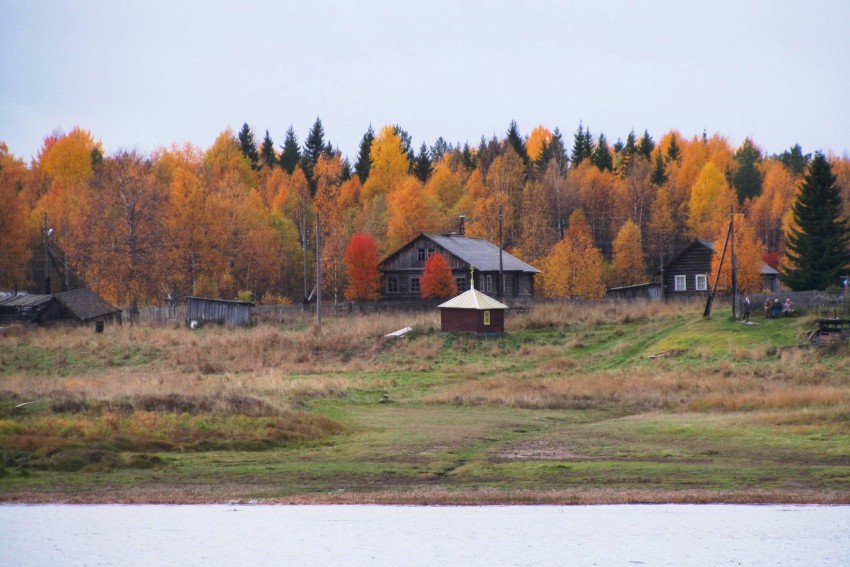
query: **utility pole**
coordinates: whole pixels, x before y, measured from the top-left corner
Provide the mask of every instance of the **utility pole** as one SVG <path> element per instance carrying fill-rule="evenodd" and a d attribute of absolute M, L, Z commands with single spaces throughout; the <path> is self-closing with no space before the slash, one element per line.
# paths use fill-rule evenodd
<path fill-rule="evenodd" d="M 48 225 L 48 213 L 43 213 L 43 236 L 44 258 L 44 294 L 51 294 L 50 262 L 49 257 L 49 243 L 48 245 L 49 238 L 52 232 Z"/>
<path fill-rule="evenodd" d="M 730 227 L 731 262 L 732 304 L 732 318 L 737 320 L 737 298 L 738 294 L 737 273 L 737 256 L 735 250 L 734 217 L 734 207 L 730 207 Z"/>
<path fill-rule="evenodd" d="M 715 278 L 715 281 L 711 292 L 709 295 L 704 312 L 704 318 L 708 318 L 711 314 L 711 310 L 714 297 L 719 281 L 719 279 L 726 253 L 732 227 L 730 223 L 725 239 L 723 249 Z"/>
<path fill-rule="evenodd" d="M 499 283 L 497 287 L 499 300 L 503 297 L 504 293 L 503 257 L 503 241 L 502 228 L 503 224 L 502 205 L 500 205 L 498 214 L 499 224 Z"/>
<path fill-rule="evenodd" d="M 308 257 L 309 237 L 307 223 L 306 202 L 303 202 L 301 223 L 302 229 L 302 244 L 304 256 L 304 281 L 303 302 L 305 306 L 308 302 L 309 286 L 308 277 Z"/>
<path fill-rule="evenodd" d="M 316 282 L 317 295 L 316 306 L 316 323 L 319 328 L 321 327 L 321 238 L 320 215 L 317 211 L 316 218 Z"/>

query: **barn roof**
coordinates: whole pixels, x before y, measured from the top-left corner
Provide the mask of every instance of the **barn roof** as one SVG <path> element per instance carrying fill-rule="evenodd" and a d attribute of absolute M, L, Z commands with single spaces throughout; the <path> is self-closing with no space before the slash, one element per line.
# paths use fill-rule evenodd
<path fill-rule="evenodd" d="M 25 309 L 39 306 L 40 305 L 49 302 L 53 296 L 48 294 L 19 294 L 15 295 L 10 295 L 0 300 L 0 306 L 8 307 L 23 308 Z"/>
<path fill-rule="evenodd" d="M 387 261 L 403 250 L 407 248 L 417 239 L 423 236 L 446 250 L 458 258 L 480 271 L 494 272 L 499 271 L 499 247 L 482 238 L 473 238 L 457 235 L 443 235 L 423 233 L 412 240 L 388 256 L 382 263 Z M 520 260 L 507 252 L 502 251 L 502 262 L 504 271 L 515 271 L 535 273 L 540 273 L 538 269 Z"/>
<path fill-rule="evenodd" d="M 92 290 L 83 288 L 75 290 L 58 293 L 53 296 L 56 300 L 66 308 L 76 317 L 82 321 L 87 321 L 102 316 L 120 312 L 121 310 L 113 306 Z"/>
<path fill-rule="evenodd" d="M 462 294 L 438 306 L 438 308 L 459 309 L 484 310 L 509 309 L 509 307 L 477 290 L 472 288 Z"/>

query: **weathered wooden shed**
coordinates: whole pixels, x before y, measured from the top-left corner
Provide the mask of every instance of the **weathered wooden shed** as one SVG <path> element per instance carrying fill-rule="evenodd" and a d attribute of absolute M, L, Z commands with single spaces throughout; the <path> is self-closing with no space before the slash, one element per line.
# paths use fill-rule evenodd
<path fill-rule="evenodd" d="M 0 325 L 4 324 L 27 323 L 34 323 L 41 312 L 47 305 L 53 296 L 49 294 L 10 293 L 0 299 Z"/>
<path fill-rule="evenodd" d="M 83 288 L 54 294 L 46 306 L 38 315 L 37 322 L 41 324 L 54 324 L 67 322 L 81 324 L 115 323 L 121 324 L 121 310 L 112 305 L 92 290 Z"/>
<path fill-rule="evenodd" d="M 504 333 L 505 312 L 509 307 L 473 288 L 438 306 L 441 313 L 441 332 L 458 332 L 482 334 L 500 334 Z"/>
<path fill-rule="evenodd" d="M 199 323 L 208 322 L 246 326 L 250 326 L 252 322 L 252 310 L 255 304 L 251 302 L 241 301 L 234 301 L 197 297 L 188 297 L 187 324 L 191 326 L 193 321 Z"/>

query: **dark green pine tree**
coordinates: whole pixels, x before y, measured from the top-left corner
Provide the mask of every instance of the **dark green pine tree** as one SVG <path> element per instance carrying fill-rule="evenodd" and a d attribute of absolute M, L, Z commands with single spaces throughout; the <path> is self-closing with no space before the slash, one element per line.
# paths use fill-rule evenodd
<path fill-rule="evenodd" d="M 396 124 L 394 127 L 394 132 L 401 140 L 403 151 L 407 154 L 409 169 L 412 173 L 412 169 L 415 158 L 414 152 L 412 146 L 412 138 L 408 132 Z"/>
<path fill-rule="evenodd" d="M 651 176 L 650 181 L 658 186 L 663 185 L 667 180 L 666 163 L 660 152 L 656 154 L 654 168 Z"/>
<path fill-rule="evenodd" d="M 542 149 L 539 157 L 535 165 L 541 173 L 547 169 L 552 161 L 555 161 L 559 170 L 564 173 L 568 165 L 567 151 L 564 145 L 562 135 L 559 130 L 556 128 L 549 143 L 545 143 Z"/>
<path fill-rule="evenodd" d="M 502 149 L 498 140 L 495 135 L 488 141 L 482 135 L 481 140 L 476 157 L 476 164 L 480 172 L 485 175 L 491 164 L 501 153 Z"/>
<path fill-rule="evenodd" d="M 446 142 L 443 137 L 438 137 L 435 143 L 431 146 L 430 151 L 430 155 L 433 163 L 438 163 L 442 160 L 444 155 L 452 151 L 452 145 Z"/>
<path fill-rule="evenodd" d="M 508 143 L 522 160 L 525 166 L 527 167 L 530 160 L 524 140 L 519 131 L 516 122 L 512 120 L 506 135 L 506 139 Z"/>
<path fill-rule="evenodd" d="M 610 172 L 613 168 L 613 159 L 604 134 L 600 133 L 596 146 L 591 157 L 591 163 L 597 167 L 601 171 L 609 170 Z"/>
<path fill-rule="evenodd" d="M 287 173 L 291 175 L 301 159 L 301 152 L 297 137 L 292 126 L 286 132 L 285 140 L 279 160 L 280 165 Z"/>
<path fill-rule="evenodd" d="M 732 184 L 736 191 L 739 203 L 743 203 L 747 199 L 751 199 L 756 197 L 762 193 L 762 177 L 757 166 L 758 162 L 761 161 L 761 154 L 748 137 L 736 152 L 734 157 L 738 167 L 732 177 Z"/>
<path fill-rule="evenodd" d="M 238 138 L 242 152 L 249 160 L 253 169 L 257 169 L 259 161 L 259 154 L 253 133 L 247 123 L 244 123 L 242 128 L 238 134 Z"/>
<path fill-rule="evenodd" d="M 677 140 L 675 134 L 672 134 L 670 143 L 668 148 L 667 155 L 667 161 L 678 161 L 681 157 L 681 150 Z"/>
<path fill-rule="evenodd" d="M 324 130 L 320 118 L 318 117 L 310 130 L 306 139 L 300 163 L 309 184 L 311 195 L 315 195 L 316 187 L 316 183 L 314 177 L 314 169 L 320 156 L 327 153 L 327 150 L 324 138 Z"/>
<path fill-rule="evenodd" d="M 464 166 L 467 171 L 473 171 L 477 166 L 477 156 L 472 150 L 468 142 L 469 141 L 465 142 L 461 152 L 462 162 Z"/>
<path fill-rule="evenodd" d="M 640 141 L 638 145 L 638 152 L 645 157 L 648 161 L 651 160 L 651 155 L 655 147 L 655 144 L 651 137 L 648 133 L 648 130 L 645 130 L 644 134 Z"/>
<path fill-rule="evenodd" d="M 349 180 L 352 176 L 352 168 L 349 160 L 346 156 L 342 161 L 342 166 L 340 179 L 344 182 Z"/>
<path fill-rule="evenodd" d="M 326 152 L 326 147 L 324 138 L 325 134 L 321 120 L 318 116 L 315 122 L 309 132 L 304 145 L 304 151 L 302 157 L 302 162 L 305 158 L 311 171 L 318 161 L 319 157 Z"/>
<path fill-rule="evenodd" d="M 794 222 L 786 243 L 788 267 L 780 273 L 781 280 L 793 290 L 823 290 L 830 286 L 838 284 L 840 277 L 848 274 L 849 261 L 850 227 L 847 219 L 841 218 L 842 206 L 841 195 L 829 163 L 822 153 L 817 152 L 803 180 L 796 200 L 792 207 Z"/>
<path fill-rule="evenodd" d="M 574 140 L 571 157 L 571 162 L 573 167 L 577 167 L 582 161 L 589 158 L 592 154 L 592 138 L 589 129 L 585 130 L 581 121 L 578 129 L 574 136 Z M 588 140 L 590 143 L 588 146 Z"/>
<path fill-rule="evenodd" d="M 264 139 L 260 147 L 260 158 L 263 165 L 270 168 L 277 165 L 277 157 L 275 153 L 273 141 L 270 137 L 268 129 L 266 130 Z"/>
<path fill-rule="evenodd" d="M 796 175 L 802 175 L 805 171 L 811 158 L 811 154 L 803 154 L 801 146 L 796 143 L 793 147 L 779 155 L 778 158 L 785 166 L 789 171 Z"/>
<path fill-rule="evenodd" d="M 361 183 L 365 183 L 368 178 L 371 166 L 371 147 L 375 137 L 374 131 L 370 123 L 367 131 L 362 138 L 359 147 L 358 157 L 354 167 L 354 171 L 360 179 Z"/>
<path fill-rule="evenodd" d="M 424 184 L 430 177 L 433 170 L 433 166 L 427 145 L 423 142 L 420 148 L 419 153 L 414 160 L 413 171 L 414 175 Z"/>

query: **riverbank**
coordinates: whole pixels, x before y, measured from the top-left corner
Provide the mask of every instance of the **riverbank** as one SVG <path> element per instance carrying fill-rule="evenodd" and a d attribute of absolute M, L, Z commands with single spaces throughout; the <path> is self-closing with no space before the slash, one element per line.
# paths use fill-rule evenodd
<path fill-rule="evenodd" d="M 799 318 L 758 321 L 746 327 L 721 314 L 703 321 L 699 305 L 588 305 L 550 305 L 508 318 L 505 337 L 485 338 L 439 334 L 437 314 L 363 316 L 327 320 L 320 332 L 305 320 L 248 329 L 135 327 L 109 328 L 101 335 L 58 329 L 17 329 L 0 335 L 0 502 L 134 503 L 455 504 L 789 503 L 850 504 L 850 360 L 844 347 L 824 350 L 801 347 L 812 322 Z M 408 325 L 416 329 L 408 339 L 386 340 L 382 335 Z"/>

